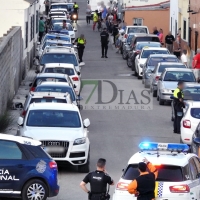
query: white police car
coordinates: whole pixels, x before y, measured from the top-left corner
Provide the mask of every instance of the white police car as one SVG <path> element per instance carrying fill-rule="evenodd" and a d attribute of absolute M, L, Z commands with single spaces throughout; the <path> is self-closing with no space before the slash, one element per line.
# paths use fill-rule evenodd
<path fill-rule="evenodd" d="M 143 161 L 145 156 L 158 170 L 158 177 L 156 181 L 155 194 L 155 200 L 195 200 L 200 199 L 200 162 L 198 157 L 194 154 L 186 153 L 189 149 L 188 145 L 184 144 L 151 143 L 144 142 L 139 145 L 140 151 L 132 156 L 129 161 L 127 167 L 123 170 L 123 174 L 116 186 L 113 196 L 113 200 L 135 200 L 138 198 L 133 195 L 129 194 L 127 190 L 128 185 L 136 178 L 139 176 L 138 167 L 138 163 Z"/>
<path fill-rule="evenodd" d="M 23 137 L 15 136 L 4 134 L 0 134 L 0 197 L 16 197 L 25 200 L 45 200 L 49 197 L 52 197 L 57 195 L 59 191 L 58 181 L 57 176 L 58 172 L 56 163 L 48 154 L 44 152 L 41 146 L 41 142 L 29 138 Z"/>

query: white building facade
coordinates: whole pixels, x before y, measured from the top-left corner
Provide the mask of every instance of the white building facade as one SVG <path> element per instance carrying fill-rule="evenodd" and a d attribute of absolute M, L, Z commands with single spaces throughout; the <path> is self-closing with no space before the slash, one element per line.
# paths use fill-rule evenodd
<path fill-rule="evenodd" d="M 177 35 L 179 27 L 178 28 L 179 21 L 178 23 L 179 15 L 178 17 L 179 13 L 179 4 L 178 0 L 170 0 L 170 25 L 169 30 L 173 33 L 171 34 L 175 36 L 174 37 Z"/>

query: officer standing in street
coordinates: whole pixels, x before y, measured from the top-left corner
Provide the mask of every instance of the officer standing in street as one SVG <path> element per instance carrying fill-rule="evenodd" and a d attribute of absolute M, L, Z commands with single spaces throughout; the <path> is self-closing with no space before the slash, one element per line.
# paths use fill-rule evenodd
<path fill-rule="evenodd" d="M 183 101 L 184 96 L 182 91 L 184 87 L 184 83 L 183 81 L 179 81 L 178 83 L 178 87 L 175 90 L 173 94 L 174 98 L 173 104 L 174 106 L 174 116 L 175 114 L 174 123 L 174 133 L 180 134 L 180 123 L 183 116 L 183 109 L 185 106 L 184 102 Z"/>
<path fill-rule="evenodd" d="M 83 34 L 81 34 L 80 37 L 75 40 L 75 43 L 77 43 L 78 54 L 79 58 L 79 62 L 83 62 L 82 58 L 83 56 L 84 51 L 86 43 L 86 40 Z"/>
<path fill-rule="evenodd" d="M 109 33 L 108 35 L 107 30 L 108 29 L 104 28 L 100 35 L 101 39 L 101 43 L 102 53 L 102 57 L 100 58 L 104 58 L 105 55 L 105 58 L 109 58 L 107 56 L 108 45 L 109 39 Z"/>
<path fill-rule="evenodd" d="M 80 186 L 87 194 L 88 192 L 88 199 L 91 200 L 109 200 L 110 197 L 108 193 L 109 193 L 109 190 L 107 190 L 107 184 L 110 185 L 114 185 L 114 181 L 111 178 L 107 173 L 105 169 L 106 161 L 105 159 L 101 158 L 100 158 L 97 163 L 97 170 L 86 175 L 86 176 L 80 184 Z M 90 188 L 91 190 L 89 191 L 86 186 L 87 183 L 90 183 Z"/>
<path fill-rule="evenodd" d="M 154 191 L 155 189 L 155 181 L 158 175 L 158 171 L 145 157 L 142 163 L 141 161 L 138 165 L 138 167 L 140 174 L 140 176 L 139 176 L 129 184 L 128 188 L 128 192 L 131 194 L 135 194 L 137 196 L 137 200 L 153 200 L 155 197 Z"/>

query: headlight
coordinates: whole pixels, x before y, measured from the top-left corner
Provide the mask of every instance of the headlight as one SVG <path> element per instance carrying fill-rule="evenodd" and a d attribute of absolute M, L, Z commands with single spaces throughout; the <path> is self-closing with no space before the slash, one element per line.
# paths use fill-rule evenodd
<path fill-rule="evenodd" d="M 169 89 L 162 89 L 162 93 L 171 93 L 173 92 Z"/>
<path fill-rule="evenodd" d="M 78 17 L 75 15 L 73 15 L 73 18 L 76 19 Z"/>
<path fill-rule="evenodd" d="M 86 143 L 86 138 L 84 137 L 85 138 L 80 138 L 75 140 L 74 143 L 74 145 L 78 145 Z"/>
<path fill-rule="evenodd" d="M 140 64 L 140 66 L 142 69 L 144 65 L 142 64 Z"/>

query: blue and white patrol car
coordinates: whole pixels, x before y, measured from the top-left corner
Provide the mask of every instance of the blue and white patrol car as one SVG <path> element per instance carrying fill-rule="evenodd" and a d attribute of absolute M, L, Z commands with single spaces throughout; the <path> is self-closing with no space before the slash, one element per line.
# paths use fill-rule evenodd
<path fill-rule="evenodd" d="M 145 156 L 158 170 L 158 177 L 156 181 L 155 196 L 155 200 L 200 200 L 200 163 L 199 159 L 195 154 L 187 153 L 189 150 L 189 146 L 185 144 L 177 144 L 157 143 L 153 143 L 143 142 L 139 145 L 140 149 L 140 152 L 138 152 L 131 157 L 125 170 L 123 170 L 123 174 L 118 182 L 113 195 L 113 200 L 135 200 L 138 198 L 128 193 L 127 188 L 131 181 L 139 176 L 138 163 L 143 161 Z"/>
<path fill-rule="evenodd" d="M 49 198 L 57 195 L 59 191 L 57 176 L 58 172 L 56 163 L 48 154 L 44 152 L 41 146 L 41 142 L 29 138 L 2 134 L 0 134 L 0 197 L 18 197 L 24 200 L 46 200 L 48 196 Z"/>

